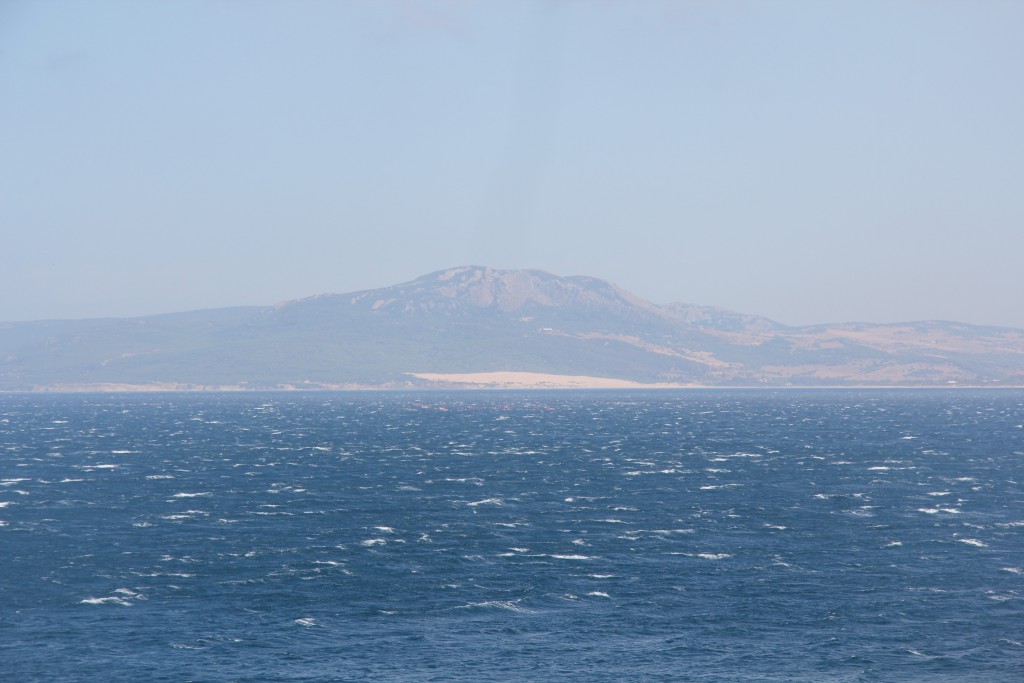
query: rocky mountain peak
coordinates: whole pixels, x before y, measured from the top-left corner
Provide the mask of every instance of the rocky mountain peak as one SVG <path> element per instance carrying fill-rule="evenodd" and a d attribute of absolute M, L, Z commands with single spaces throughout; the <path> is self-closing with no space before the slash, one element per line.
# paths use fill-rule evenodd
<path fill-rule="evenodd" d="M 496 308 L 504 312 L 514 312 L 533 307 L 557 307 L 575 305 L 598 307 L 613 305 L 635 304 L 641 300 L 604 281 L 593 278 L 564 278 L 539 270 L 500 270 L 487 267 L 467 266 L 438 272 L 420 280 L 434 281 L 437 293 L 449 298 L 460 300 L 478 308 Z"/>
<path fill-rule="evenodd" d="M 628 311 L 662 315 L 656 306 L 606 281 L 589 277 L 561 277 L 539 270 L 504 270 L 481 266 L 461 266 L 431 273 L 412 281 L 391 287 L 357 293 L 351 297 L 351 304 L 369 305 L 378 312 L 453 309 L 493 309 L 507 314 L 539 309 L 573 308 L 622 313 Z"/>

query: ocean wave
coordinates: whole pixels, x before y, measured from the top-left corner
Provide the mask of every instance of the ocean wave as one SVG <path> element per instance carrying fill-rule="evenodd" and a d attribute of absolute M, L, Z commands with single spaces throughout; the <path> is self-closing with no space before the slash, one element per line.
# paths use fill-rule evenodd
<path fill-rule="evenodd" d="M 532 613 L 535 611 L 518 604 L 518 601 L 496 600 L 472 602 L 462 605 L 456 606 L 455 609 L 496 609 L 505 610 L 518 613 Z"/>
<path fill-rule="evenodd" d="M 489 498 L 481 500 L 472 502 L 465 503 L 470 507 L 474 507 L 482 505 L 494 505 L 499 506 L 504 505 L 504 501 L 500 498 Z"/>
<path fill-rule="evenodd" d="M 110 604 L 122 606 L 132 606 L 133 601 L 145 599 L 145 596 L 140 593 L 127 588 L 120 588 L 113 591 L 114 595 L 103 597 L 90 597 L 80 600 L 79 604 L 99 605 Z"/>
<path fill-rule="evenodd" d="M 115 604 L 123 606 L 131 606 L 132 602 L 127 599 L 116 596 L 107 596 L 109 597 L 97 598 L 87 598 L 80 600 L 80 604 L 100 605 L 103 604 Z"/>

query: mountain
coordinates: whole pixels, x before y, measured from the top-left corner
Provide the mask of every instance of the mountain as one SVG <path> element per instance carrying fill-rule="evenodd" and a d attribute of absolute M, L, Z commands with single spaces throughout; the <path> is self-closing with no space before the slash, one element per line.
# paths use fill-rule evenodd
<path fill-rule="evenodd" d="M 933 321 L 898 324 L 850 323 L 791 328 L 762 317 L 689 304 L 654 305 L 608 282 L 589 277 L 561 277 L 535 270 L 501 270 L 470 266 L 436 272 L 396 286 L 344 294 L 327 294 L 265 307 L 239 307 L 133 318 L 0 323 L 0 390 L 160 389 L 239 388 L 254 389 L 375 387 L 386 388 L 528 384 L 592 386 L 636 383 L 723 386 L 945 386 L 949 385 L 1024 386 L 1024 330 Z"/>

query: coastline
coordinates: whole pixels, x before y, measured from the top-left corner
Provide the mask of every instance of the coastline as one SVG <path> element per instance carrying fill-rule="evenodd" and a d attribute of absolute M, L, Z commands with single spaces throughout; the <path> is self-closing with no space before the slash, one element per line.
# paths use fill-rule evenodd
<path fill-rule="evenodd" d="M 618 378 L 511 371 L 470 373 L 406 373 L 413 380 L 375 384 L 351 383 L 330 383 L 305 381 L 275 385 L 229 384 L 207 384 L 176 382 L 163 382 L 142 384 L 122 383 L 66 383 L 34 386 L 30 388 L 0 388 L 0 394 L 154 393 L 239 393 L 317 391 L 456 391 L 505 390 L 528 391 L 565 390 L 749 390 L 870 390 L 893 389 L 916 390 L 1021 390 L 1024 386 L 997 383 L 981 384 L 818 384 L 811 385 L 783 384 L 722 385 L 691 383 L 647 383 Z"/>

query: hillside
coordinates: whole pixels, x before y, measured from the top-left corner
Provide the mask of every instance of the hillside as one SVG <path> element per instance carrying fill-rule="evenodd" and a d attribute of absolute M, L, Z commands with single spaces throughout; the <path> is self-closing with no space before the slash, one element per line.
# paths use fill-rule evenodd
<path fill-rule="evenodd" d="M 761 317 L 690 304 L 655 305 L 603 280 L 587 277 L 561 277 L 535 270 L 498 270 L 473 266 L 440 271 L 393 287 L 343 294 L 326 294 L 267 307 L 238 307 L 134 318 L 0 323 L 0 388 L 7 391 L 158 388 L 297 388 L 483 386 L 504 384 L 486 373 L 531 373 L 634 383 L 723 386 L 993 386 L 1024 385 L 1024 330 L 933 321 L 898 324 L 850 323 L 791 328 Z M 582 384 L 546 379 L 547 386 Z"/>

